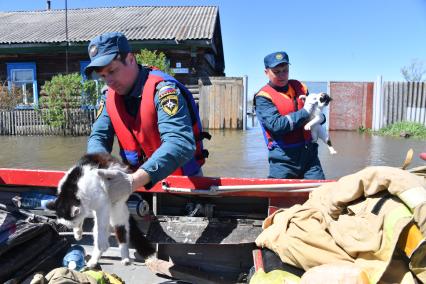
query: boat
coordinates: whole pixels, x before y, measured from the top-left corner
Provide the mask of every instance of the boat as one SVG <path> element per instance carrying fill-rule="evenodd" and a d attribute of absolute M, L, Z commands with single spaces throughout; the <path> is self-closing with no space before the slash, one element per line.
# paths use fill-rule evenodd
<path fill-rule="evenodd" d="M 307 200 L 310 191 L 328 180 L 271 179 L 253 178 L 209 177 L 170 176 L 149 189 L 139 188 L 129 199 L 129 209 L 150 241 L 157 244 L 157 258 L 172 263 L 177 274 L 181 280 L 208 283 L 208 282 L 235 283 L 241 280 L 253 265 L 252 251 L 254 247 L 254 241 L 261 231 L 262 221 L 279 208 L 287 208 L 293 205 Z M 63 171 L 0 168 L 0 202 L 5 203 L 10 202 L 14 196 L 29 192 L 38 192 L 55 195 L 58 182 L 65 175 Z M 32 212 L 43 215 L 49 215 L 48 210 L 33 209 Z"/>

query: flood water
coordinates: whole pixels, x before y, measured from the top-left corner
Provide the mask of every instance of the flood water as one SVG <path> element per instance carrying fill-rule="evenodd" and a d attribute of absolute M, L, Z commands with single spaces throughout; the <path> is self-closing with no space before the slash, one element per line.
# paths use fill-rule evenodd
<path fill-rule="evenodd" d="M 423 161 L 418 158 L 418 153 L 426 151 L 426 145 L 424 140 L 373 136 L 356 132 L 332 131 L 330 135 L 334 146 L 338 153 L 337 155 L 330 155 L 326 146 L 320 142 L 319 155 L 327 178 L 336 179 L 344 175 L 352 173 L 369 165 L 401 166 L 405 158 L 406 153 L 409 148 L 413 148 L 415 155 L 411 167 L 425 165 Z M 204 175 L 209 176 L 236 177 L 266 177 L 268 173 L 267 152 L 259 126 L 246 131 L 220 130 L 209 130 L 213 138 L 205 143 L 210 153 L 210 157 L 204 167 Z M 66 170 L 76 162 L 86 149 L 87 137 L 32 136 L 0 136 L 0 167 L 33 169 Z M 113 152 L 117 155 L 117 148 Z"/>

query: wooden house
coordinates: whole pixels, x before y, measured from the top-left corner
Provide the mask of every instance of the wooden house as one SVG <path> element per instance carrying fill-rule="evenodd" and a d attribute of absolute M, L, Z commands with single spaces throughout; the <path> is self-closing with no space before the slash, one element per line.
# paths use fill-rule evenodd
<path fill-rule="evenodd" d="M 54 75 L 78 72 L 82 73 L 89 62 L 87 51 L 88 42 L 100 33 L 115 31 L 123 32 L 129 40 L 133 52 L 138 52 L 143 49 L 163 51 L 169 61 L 177 79 L 187 85 L 196 85 L 199 78 L 209 76 L 224 76 L 224 58 L 219 14 L 218 7 L 210 6 L 133 6 L 131 7 L 114 7 L 56 10 L 49 9 L 38 11 L 0 12 L 0 81 L 11 86 L 17 86 L 23 90 L 25 94 L 23 104 L 30 106 L 37 104 L 41 86 Z"/>

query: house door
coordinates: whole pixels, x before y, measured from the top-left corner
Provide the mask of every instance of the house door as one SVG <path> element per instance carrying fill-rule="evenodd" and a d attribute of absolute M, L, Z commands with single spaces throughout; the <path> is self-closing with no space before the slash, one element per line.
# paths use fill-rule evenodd
<path fill-rule="evenodd" d="M 8 86 L 10 91 L 13 91 L 12 94 L 17 93 L 22 95 L 22 104 L 18 107 L 31 107 L 38 104 L 37 80 L 36 77 L 36 68 L 35 63 L 28 62 L 30 63 L 7 63 L 8 79 Z"/>

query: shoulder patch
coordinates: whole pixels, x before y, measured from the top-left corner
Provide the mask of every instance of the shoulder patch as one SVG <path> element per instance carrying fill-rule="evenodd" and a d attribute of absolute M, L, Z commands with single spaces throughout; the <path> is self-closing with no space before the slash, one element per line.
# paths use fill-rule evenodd
<path fill-rule="evenodd" d="M 173 93 L 170 93 L 166 95 L 160 96 L 159 97 L 159 101 L 162 108 L 169 116 L 172 116 L 176 114 L 178 110 L 179 107 L 178 102 L 178 97 L 176 93 L 177 92 Z"/>
<path fill-rule="evenodd" d="M 104 99 L 101 99 L 101 102 L 100 100 L 99 104 L 96 114 L 96 119 L 100 116 L 104 108 L 105 104 L 105 103 Z"/>

